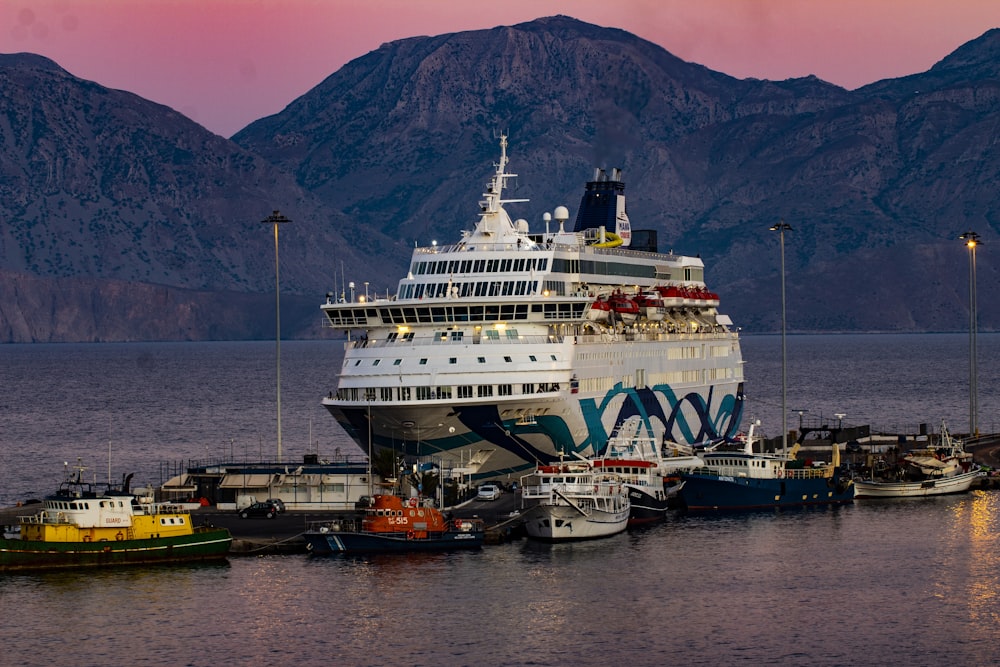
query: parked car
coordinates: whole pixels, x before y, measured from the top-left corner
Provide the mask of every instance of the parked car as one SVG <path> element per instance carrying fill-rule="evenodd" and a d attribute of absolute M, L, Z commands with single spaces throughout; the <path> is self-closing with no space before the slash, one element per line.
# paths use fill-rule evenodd
<path fill-rule="evenodd" d="M 485 484 L 479 487 L 477 495 L 477 500 L 492 501 L 498 499 L 502 492 L 499 486 L 495 484 Z"/>
<path fill-rule="evenodd" d="M 244 519 L 253 518 L 265 518 L 272 519 L 277 515 L 278 511 L 273 503 L 269 502 L 256 502 L 239 511 L 239 516 Z"/>
<path fill-rule="evenodd" d="M 280 499 L 275 498 L 271 498 L 264 501 L 273 505 L 278 513 L 285 513 L 286 509 L 284 502 Z"/>

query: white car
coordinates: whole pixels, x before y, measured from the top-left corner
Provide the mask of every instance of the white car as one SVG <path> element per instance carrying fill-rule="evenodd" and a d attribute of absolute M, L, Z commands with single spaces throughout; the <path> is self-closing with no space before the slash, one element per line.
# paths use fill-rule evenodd
<path fill-rule="evenodd" d="M 492 484 L 485 484 L 479 487 L 477 497 L 478 500 L 485 500 L 492 501 L 498 499 L 502 492 L 498 485 Z"/>

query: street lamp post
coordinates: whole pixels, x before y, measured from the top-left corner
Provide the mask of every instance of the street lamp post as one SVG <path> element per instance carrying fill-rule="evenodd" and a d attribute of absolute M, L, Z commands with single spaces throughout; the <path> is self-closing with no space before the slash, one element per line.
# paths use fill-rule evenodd
<path fill-rule="evenodd" d="M 781 274 L 781 344 L 782 366 L 782 443 L 783 453 L 787 453 L 787 438 L 788 434 L 787 423 L 787 387 L 786 364 L 786 304 L 784 235 L 786 231 L 792 231 L 792 227 L 782 220 L 769 228 L 772 231 L 778 231 L 780 239 Z"/>
<path fill-rule="evenodd" d="M 979 235 L 973 231 L 968 231 L 958 237 L 965 241 L 970 253 L 969 276 L 969 315 L 970 319 L 969 376 L 970 405 L 969 414 L 970 424 L 969 429 L 970 437 L 978 437 L 979 433 L 978 429 L 977 370 L 977 315 L 976 292 L 976 247 L 981 244 Z"/>
<path fill-rule="evenodd" d="M 276 210 L 261 223 L 273 225 L 275 254 L 276 316 L 276 384 L 277 410 L 277 461 L 282 463 L 282 437 L 281 414 L 281 383 L 280 350 L 280 291 L 279 268 L 279 225 L 292 221 L 283 215 Z"/>

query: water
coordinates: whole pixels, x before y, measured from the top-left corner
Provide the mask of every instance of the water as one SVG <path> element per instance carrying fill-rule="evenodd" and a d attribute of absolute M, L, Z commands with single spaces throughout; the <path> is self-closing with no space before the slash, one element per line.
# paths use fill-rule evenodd
<path fill-rule="evenodd" d="M 473 665 L 737 664 L 882 665 L 993 664 L 1000 652 L 1000 493 L 978 492 L 962 496 L 896 501 L 858 501 L 844 508 L 712 517 L 674 514 L 662 525 L 590 543 L 545 545 L 524 541 L 484 548 L 481 552 L 350 559 L 313 559 L 301 555 L 233 558 L 228 565 L 0 576 L 0 614 L 6 665 L 215 665 L 222 664 Z M 160 472 L 157 460 L 269 454 L 275 448 L 274 345 L 263 343 L 0 346 L 0 505 L 45 492 L 60 478 L 63 462 L 82 456 L 104 479 L 109 442 L 116 473 L 137 469 L 152 482 Z M 968 338 L 960 335 L 858 336 L 789 336 L 789 406 L 825 416 L 841 411 L 851 423 L 909 427 L 946 418 L 955 431 L 968 429 Z M 282 415 L 285 457 L 353 448 L 318 402 L 332 387 L 341 352 L 330 342 L 282 343 Z M 744 344 L 751 409 L 773 433 L 780 433 L 780 337 L 748 337 Z M 998 420 L 996 364 L 980 363 L 980 427 L 989 431 Z M 996 360 L 1000 336 L 982 335 L 981 360 Z"/>

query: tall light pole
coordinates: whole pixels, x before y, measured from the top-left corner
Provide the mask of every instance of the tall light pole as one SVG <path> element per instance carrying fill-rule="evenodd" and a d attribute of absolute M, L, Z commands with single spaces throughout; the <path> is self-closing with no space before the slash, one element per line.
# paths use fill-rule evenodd
<path fill-rule="evenodd" d="M 277 462 L 282 463 L 282 437 L 281 414 L 281 382 L 280 349 L 280 291 L 279 268 L 279 224 L 292 222 L 276 209 L 269 217 L 262 221 L 262 224 L 268 224 L 273 225 L 275 254 L 276 316 L 276 369 L 277 375 L 276 379 L 277 401 Z"/>
<path fill-rule="evenodd" d="M 786 365 L 786 308 L 784 235 L 786 231 L 792 231 L 792 227 L 783 221 L 769 227 L 770 231 L 778 231 L 780 239 L 781 275 L 781 328 L 782 382 L 782 441 L 783 453 L 787 453 L 787 388 Z"/>
<path fill-rule="evenodd" d="M 977 398 L 977 330 L 976 279 L 976 247 L 981 244 L 979 235 L 973 231 L 968 231 L 958 237 L 965 241 L 970 253 L 969 276 L 969 298 L 970 306 L 969 310 L 970 324 L 969 374 L 970 408 L 969 414 L 970 424 L 969 429 L 970 437 L 978 437 L 979 433 L 978 429 Z"/>

